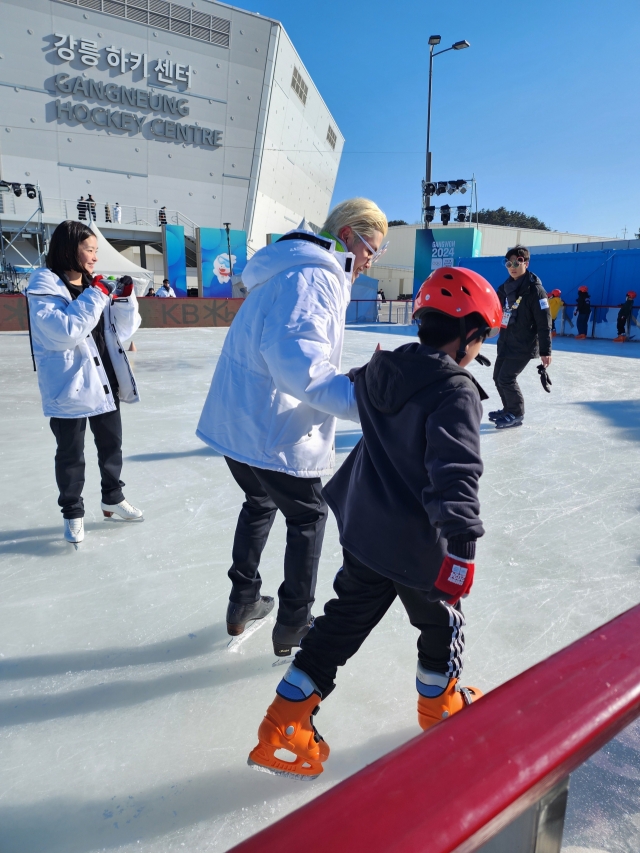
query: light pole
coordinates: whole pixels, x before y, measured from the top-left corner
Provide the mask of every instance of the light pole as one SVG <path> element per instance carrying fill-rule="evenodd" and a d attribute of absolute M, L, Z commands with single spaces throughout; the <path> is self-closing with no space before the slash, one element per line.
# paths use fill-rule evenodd
<path fill-rule="evenodd" d="M 448 48 L 434 52 L 434 47 L 440 44 L 442 38 L 438 35 L 431 35 L 428 40 L 429 48 L 429 72 L 428 95 L 427 131 L 426 172 L 425 186 L 423 194 L 423 221 L 426 226 L 424 215 L 426 207 L 430 205 L 431 199 L 430 193 L 427 196 L 428 186 L 432 179 L 431 162 L 430 137 L 431 113 L 432 89 L 433 63 L 434 57 L 442 54 L 451 50 L 461 50 L 470 47 L 470 43 L 466 40 L 458 41 Z"/>

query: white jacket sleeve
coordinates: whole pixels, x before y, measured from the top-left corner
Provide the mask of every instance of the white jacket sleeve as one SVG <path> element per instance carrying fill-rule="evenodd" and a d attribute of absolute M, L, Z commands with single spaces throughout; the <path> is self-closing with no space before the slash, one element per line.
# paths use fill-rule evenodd
<path fill-rule="evenodd" d="M 109 298 L 96 287 L 89 287 L 77 299 L 68 304 L 58 296 L 46 294 L 36 294 L 28 296 L 32 329 L 45 349 L 60 351 L 73 348 L 91 333 L 97 324 Z"/>
<path fill-rule="evenodd" d="M 282 275 L 278 294 L 264 321 L 260 349 L 277 390 L 293 397 L 322 412 L 341 418 L 359 422 L 354 386 L 348 377 L 340 372 L 337 365 L 345 318 L 345 300 L 336 277 L 327 270 L 320 268 L 312 271 L 309 281 L 301 271 Z"/>
<path fill-rule="evenodd" d="M 115 327 L 116 334 L 121 341 L 129 339 L 137 330 L 141 323 L 141 317 L 138 310 L 138 305 L 136 297 L 133 292 L 131 295 L 126 297 L 114 298 L 111 304 L 110 313 L 111 320 Z"/>

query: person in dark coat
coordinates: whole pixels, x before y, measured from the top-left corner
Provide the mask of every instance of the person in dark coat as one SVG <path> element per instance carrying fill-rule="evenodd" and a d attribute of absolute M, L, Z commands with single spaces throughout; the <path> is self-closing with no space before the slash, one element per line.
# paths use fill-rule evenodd
<path fill-rule="evenodd" d="M 634 300 L 637 295 L 635 291 L 629 291 L 626 295 L 626 301 L 619 306 L 620 309 L 617 316 L 617 336 L 613 341 L 620 342 L 624 342 L 627 337 L 627 327 L 633 317 Z"/>
<path fill-rule="evenodd" d="M 493 378 L 502 402 L 502 409 L 489 412 L 489 419 L 495 422 L 496 428 L 501 429 L 522 426 L 525 411 L 524 400 L 517 378 L 531 360 L 539 357 L 545 368 L 551 364 L 551 317 L 547 295 L 539 278 L 528 269 L 530 254 L 525 246 L 517 246 L 507 251 L 505 262 L 510 277 L 498 289 L 497 293 L 503 312 Z"/>
<path fill-rule="evenodd" d="M 259 744 L 250 755 L 249 763 L 282 775 L 316 777 L 330 752 L 310 721 L 319 704 L 332 692 L 338 668 L 354 655 L 398 596 L 413 626 L 419 630 L 417 679 L 419 725 L 426 730 L 481 697 L 479 689 L 460 687 L 465 620 L 459 602 L 472 588 L 476 539 L 485 533 L 479 516 L 478 483 L 483 468 L 480 453 L 480 424 L 485 394 L 465 367 L 478 355 L 485 337 L 498 331 L 501 309 L 493 288 L 479 274 L 463 268 L 443 268 L 436 270 L 423 285 L 417 298 L 414 317 L 420 319 L 419 342 L 406 344 L 391 352 L 377 351 L 368 364 L 351 372 L 363 433 L 362 439 L 322 492 L 336 517 L 343 551 L 343 564 L 334 581 L 335 598 L 325 605 L 324 615 L 317 618 L 282 681 L 258 733 Z M 287 764 L 274 754 L 281 748 L 294 752 L 296 760 Z"/>
<path fill-rule="evenodd" d="M 89 204 L 84 198 L 84 196 L 81 196 L 77 204 L 78 218 L 81 221 L 86 221 L 87 217 L 87 213 L 89 209 Z"/>
<path fill-rule="evenodd" d="M 576 321 L 578 332 L 576 336 L 576 340 L 581 339 L 586 339 L 588 328 L 588 322 L 591 312 L 591 301 L 587 286 L 582 285 L 578 289 L 577 305 L 573 315 L 578 317 Z"/>

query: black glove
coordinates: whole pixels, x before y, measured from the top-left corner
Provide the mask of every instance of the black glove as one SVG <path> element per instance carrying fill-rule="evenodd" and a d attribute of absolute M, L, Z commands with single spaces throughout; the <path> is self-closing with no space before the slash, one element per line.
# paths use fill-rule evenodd
<path fill-rule="evenodd" d="M 134 288 L 133 285 L 133 281 L 131 277 L 127 275 L 125 275 L 118 279 L 117 284 L 115 291 L 115 295 L 118 297 L 126 297 L 130 296 Z"/>
<path fill-rule="evenodd" d="M 540 363 L 537 368 L 542 386 L 547 393 L 550 393 L 550 387 L 552 384 L 551 380 L 544 365 Z"/>
<path fill-rule="evenodd" d="M 491 361 L 487 358 L 481 354 L 478 354 L 475 358 L 475 360 L 479 362 L 482 366 L 487 366 L 485 367 L 491 366 Z"/>

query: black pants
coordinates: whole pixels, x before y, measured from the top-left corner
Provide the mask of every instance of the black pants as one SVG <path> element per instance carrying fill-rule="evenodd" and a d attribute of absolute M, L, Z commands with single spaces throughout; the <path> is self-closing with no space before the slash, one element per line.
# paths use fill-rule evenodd
<path fill-rule="evenodd" d="M 262 582 L 259 572 L 260 558 L 278 509 L 286 517 L 287 539 L 284 560 L 284 580 L 278 591 L 279 603 L 277 622 L 292 627 L 300 627 L 309 621 L 312 607 L 328 509 L 321 492 L 322 486 L 320 478 L 301 478 L 283 473 L 257 468 L 225 457 L 229 469 L 246 497 L 239 516 L 233 542 L 232 563 L 228 575 L 232 582 L 231 601 L 237 603 L 249 603 L 258 600 Z"/>
<path fill-rule="evenodd" d="M 495 362 L 493 374 L 494 382 L 501 399 L 504 410 L 516 416 L 523 416 L 525 411 L 523 395 L 517 382 L 517 378 L 531 360 L 529 356 L 513 358 L 498 356 Z"/>
<path fill-rule="evenodd" d="M 578 334 L 587 335 L 588 331 L 588 322 L 590 313 L 578 313 L 576 322 L 577 324 Z"/>
<path fill-rule="evenodd" d="M 617 332 L 618 336 L 625 335 L 627 334 L 627 318 L 623 317 L 617 319 Z"/>
<path fill-rule="evenodd" d="M 62 510 L 63 517 L 68 519 L 84 517 L 84 504 L 82 496 L 85 479 L 85 464 L 84 451 L 86 424 L 88 420 L 97 450 L 101 481 L 102 502 L 112 505 L 118 503 L 124 499 L 122 488 L 125 484 L 120 480 L 122 465 L 122 427 L 118 399 L 115 398 L 117 409 L 111 412 L 86 418 L 50 418 L 50 425 L 57 442 L 57 449 L 55 459 L 55 472 L 59 493 L 58 503 Z"/>
<path fill-rule="evenodd" d="M 364 641 L 383 617 L 397 596 L 402 601 L 412 625 L 420 631 L 417 645 L 419 662 L 427 669 L 457 678 L 462 670 L 462 655 L 464 648 L 464 618 L 459 604 L 455 607 L 429 601 L 424 591 L 404 586 L 385 577 L 366 566 L 347 551 L 343 550 L 343 564 L 334 581 L 334 590 L 337 596 L 325 604 L 324 615 L 317 618 L 312 629 L 302 641 L 301 650 L 295 657 L 295 665 L 312 678 L 324 698 L 333 690 L 338 666 L 344 665 L 358 650 Z"/>

